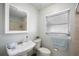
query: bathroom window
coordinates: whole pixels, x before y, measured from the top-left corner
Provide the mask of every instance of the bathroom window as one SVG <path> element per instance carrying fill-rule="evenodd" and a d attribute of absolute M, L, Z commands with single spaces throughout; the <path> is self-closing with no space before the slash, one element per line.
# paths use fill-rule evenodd
<path fill-rule="evenodd" d="M 47 33 L 69 33 L 69 9 L 67 10 L 61 11 L 49 16 L 46 16 L 46 21 L 47 29 Z"/>

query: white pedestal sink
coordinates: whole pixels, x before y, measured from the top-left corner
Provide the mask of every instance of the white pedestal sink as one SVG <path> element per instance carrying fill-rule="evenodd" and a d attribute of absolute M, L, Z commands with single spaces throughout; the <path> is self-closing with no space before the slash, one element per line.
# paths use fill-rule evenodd
<path fill-rule="evenodd" d="M 18 44 L 16 48 L 14 49 L 8 49 L 7 47 L 7 52 L 9 56 L 22 56 L 27 55 L 27 53 L 33 49 L 35 45 L 35 43 L 31 41 L 27 41 L 29 42 L 23 42 L 22 44 Z"/>

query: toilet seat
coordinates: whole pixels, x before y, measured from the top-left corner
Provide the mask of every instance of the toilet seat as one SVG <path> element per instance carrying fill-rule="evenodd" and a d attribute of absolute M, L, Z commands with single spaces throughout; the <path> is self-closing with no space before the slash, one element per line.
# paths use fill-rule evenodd
<path fill-rule="evenodd" d="M 42 47 L 38 49 L 39 52 L 45 54 L 51 54 L 50 50 L 46 48 Z"/>

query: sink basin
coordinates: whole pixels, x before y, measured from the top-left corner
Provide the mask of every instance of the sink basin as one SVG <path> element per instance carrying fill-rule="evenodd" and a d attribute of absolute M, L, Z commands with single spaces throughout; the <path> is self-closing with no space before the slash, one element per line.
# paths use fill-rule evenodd
<path fill-rule="evenodd" d="M 16 45 L 18 46 L 14 49 L 7 49 L 8 56 L 9 55 L 21 55 L 22 54 L 23 56 L 23 53 L 26 54 L 30 51 L 35 47 L 35 43 L 31 41 L 27 41 L 29 42 L 23 42 L 22 44 Z"/>

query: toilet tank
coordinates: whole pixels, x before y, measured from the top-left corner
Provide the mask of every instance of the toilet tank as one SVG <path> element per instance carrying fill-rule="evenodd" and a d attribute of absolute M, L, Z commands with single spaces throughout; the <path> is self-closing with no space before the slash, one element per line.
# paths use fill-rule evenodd
<path fill-rule="evenodd" d="M 36 47 L 36 49 L 40 48 L 41 44 L 41 39 L 40 38 L 33 41 L 36 43 L 35 49 Z"/>

